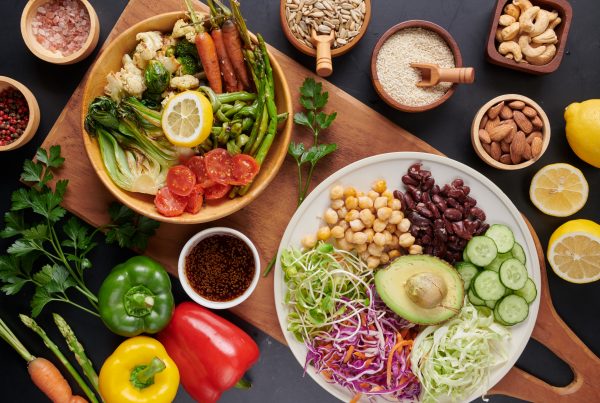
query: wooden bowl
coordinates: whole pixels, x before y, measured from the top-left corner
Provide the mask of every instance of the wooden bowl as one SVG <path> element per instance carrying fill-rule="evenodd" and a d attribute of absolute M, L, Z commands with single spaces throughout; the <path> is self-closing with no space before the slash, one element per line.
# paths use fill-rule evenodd
<path fill-rule="evenodd" d="M 492 99 L 480 108 L 473 119 L 471 131 L 471 141 L 476 153 L 484 162 L 493 167 L 503 170 L 518 170 L 530 166 L 540 159 L 547 149 L 550 141 L 551 133 L 550 123 L 546 114 L 539 104 L 527 97 L 517 94 L 505 94 Z M 492 158 L 483 148 L 478 134 L 480 123 L 483 117 L 491 107 L 503 101 L 512 101 L 519 100 L 524 102 L 529 106 L 536 110 L 543 123 L 543 139 L 542 150 L 539 156 L 518 164 L 511 165 L 502 163 Z"/>
<path fill-rule="evenodd" d="M 423 28 L 434 32 L 444 39 L 454 55 L 455 67 L 462 67 L 462 57 L 458 45 L 448 31 L 436 24 L 428 21 L 420 20 L 410 20 L 398 24 L 387 30 L 377 42 L 372 54 L 371 61 L 371 79 L 376 91 L 381 98 L 390 106 L 401 111 L 412 113 L 421 112 L 433 109 L 447 101 L 454 93 L 456 89 L 456 84 L 452 85 L 444 95 L 436 101 L 428 105 L 418 106 L 411 106 L 402 104 L 391 97 L 384 89 L 379 79 L 377 71 L 377 59 L 381 48 L 386 41 L 393 35 L 402 29 L 411 28 Z"/>
<path fill-rule="evenodd" d="M 194 224 L 212 221 L 234 213 L 247 205 L 260 195 L 276 175 L 286 155 L 289 142 L 291 137 L 293 112 L 290 92 L 284 73 L 274 56 L 270 53 L 275 82 L 276 104 L 280 112 L 288 112 L 290 117 L 279 131 L 268 155 L 261 167 L 260 171 L 249 191 L 245 196 L 208 204 L 198 213 L 193 215 L 186 213 L 178 217 L 164 217 L 157 212 L 153 202 L 154 196 L 137 193 L 128 192 L 115 185 L 108 175 L 103 164 L 97 140 L 93 138 L 83 129 L 82 132 L 85 148 L 91 163 L 99 178 L 114 196 L 120 201 L 137 212 L 158 221 L 180 224 Z M 137 33 L 154 30 L 164 32 L 171 32 L 175 21 L 186 16 L 185 12 L 172 12 L 160 14 L 135 24 L 112 41 L 101 53 L 90 72 L 84 88 L 81 116 L 82 129 L 89 104 L 94 98 L 103 94 L 107 73 L 120 70 L 122 55 L 133 50 L 137 43 L 135 37 Z"/>
<path fill-rule="evenodd" d="M 564 0 L 532 0 L 532 5 L 540 7 L 549 11 L 556 10 L 562 20 L 555 30 L 558 38 L 557 51 L 556 55 L 548 64 L 542 65 L 535 65 L 516 62 L 503 56 L 498 52 L 495 37 L 496 30 L 498 26 L 498 22 L 504 8 L 511 0 L 497 0 L 497 4 L 493 16 L 488 37 L 486 51 L 486 58 L 491 63 L 511 69 L 532 74 L 539 75 L 551 73 L 558 69 L 563 57 L 565 48 L 572 19 L 572 8 L 568 1 Z"/>
<path fill-rule="evenodd" d="M 61 54 L 45 49 L 36 39 L 32 31 L 31 23 L 37 12 L 38 7 L 50 1 L 48 0 L 31 0 L 26 4 L 21 17 L 21 34 L 26 45 L 34 55 L 43 60 L 54 64 L 63 65 L 73 64 L 84 59 L 94 51 L 99 39 L 100 28 L 98 16 L 90 3 L 86 0 L 79 0 L 85 7 L 90 17 L 90 32 L 87 39 L 81 49 L 68 56 L 62 56 Z"/>
<path fill-rule="evenodd" d="M 8 77 L 0 76 L 0 92 L 10 87 L 14 88 L 23 94 L 28 105 L 29 111 L 29 121 L 22 135 L 12 143 L 4 146 L 0 146 L 0 151 L 10 151 L 21 147 L 28 143 L 34 136 L 39 126 L 40 120 L 40 111 L 38 103 L 32 92 L 25 86 L 19 82 Z"/>
<path fill-rule="evenodd" d="M 294 47 L 303 53 L 309 56 L 316 56 L 316 49 L 308 46 L 296 38 L 293 34 L 288 24 L 285 11 L 286 9 L 286 0 L 280 0 L 280 22 L 285 36 Z M 334 57 L 342 55 L 351 50 L 360 40 L 365 34 L 371 19 L 371 0 L 364 0 L 366 8 L 365 13 L 365 18 L 357 36 L 351 41 L 345 45 L 331 50 L 331 56 Z"/>

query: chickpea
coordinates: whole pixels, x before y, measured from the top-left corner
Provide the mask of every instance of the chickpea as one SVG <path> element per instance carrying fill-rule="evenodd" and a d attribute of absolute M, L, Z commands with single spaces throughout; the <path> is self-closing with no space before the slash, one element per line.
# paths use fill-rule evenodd
<path fill-rule="evenodd" d="M 400 233 L 405 233 L 409 231 L 411 223 L 410 222 L 407 218 L 403 218 L 398 225 L 398 231 L 402 232 Z"/>
<path fill-rule="evenodd" d="M 391 232 L 389 233 L 393 233 L 398 230 L 397 229 L 396 225 L 392 224 L 387 224 L 385 230 L 386 231 Z"/>
<path fill-rule="evenodd" d="M 343 196 L 347 198 L 348 197 L 352 196 L 356 196 L 356 190 L 354 187 L 350 186 L 344 189 Z"/>
<path fill-rule="evenodd" d="M 361 191 L 358 191 L 357 189 L 356 193 L 356 197 L 359 198 L 365 196 L 365 193 Z"/>
<path fill-rule="evenodd" d="M 367 235 L 363 232 L 362 232 L 358 231 L 360 232 L 355 232 L 353 236 L 352 243 L 358 245 L 365 245 L 367 241 Z"/>
<path fill-rule="evenodd" d="M 383 247 L 381 246 L 376 245 L 375 243 L 370 243 L 372 244 L 369 244 L 367 249 L 369 253 L 373 256 L 380 257 L 383 252 Z"/>
<path fill-rule="evenodd" d="M 345 204 L 343 199 L 336 199 L 331 202 L 331 208 L 335 210 L 339 210 L 340 208 L 344 207 Z"/>
<path fill-rule="evenodd" d="M 337 239 L 345 237 L 344 236 L 344 231 L 345 231 L 341 226 L 337 225 L 333 227 L 330 232 L 331 236 Z"/>
<path fill-rule="evenodd" d="M 359 208 L 358 207 L 358 199 L 354 196 L 350 196 L 345 199 L 345 204 L 346 208 L 350 210 Z"/>
<path fill-rule="evenodd" d="M 408 251 L 410 255 L 418 255 L 423 253 L 423 249 L 421 245 L 418 245 L 414 244 L 410 246 Z"/>
<path fill-rule="evenodd" d="M 340 249 L 347 251 L 351 251 L 353 247 L 352 245 L 343 238 L 337 240 L 337 247 Z"/>
<path fill-rule="evenodd" d="M 394 210 L 400 211 L 402 207 L 401 201 L 398 199 L 394 198 L 391 202 L 392 203 L 388 203 L 388 207 L 391 207 L 393 211 Z"/>
<path fill-rule="evenodd" d="M 324 241 L 330 238 L 331 236 L 331 231 L 329 227 L 325 226 L 322 226 L 317 232 L 317 239 L 320 240 Z"/>
<path fill-rule="evenodd" d="M 349 223 L 351 230 L 356 231 L 362 231 L 365 227 L 363 223 L 360 219 L 356 219 L 349 222 Z"/>
<path fill-rule="evenodd" d="M 301 243 L 304 248 L 310 249 L 316 246 L 317 240 L 316 236 L 311 234 L 312 235 L 306 235 L 303 239 L 302 237 Z"/>
<path fill-rule="evenodd" d="M 390 250 L 388 253 L 388 255 L 390 259 L 394 259 L 400 256 L 400 251 L 396 250 Z"/>
<path fill-rule="evenodd" d="M 390 257 L 389 254 L 384 252 L 380 257 L 381 264 L 385 264 L 389 262 L 390 261 Z"/>
<path fill-rule="evenodd" d="M 378 219 L 375 219 L 373 225 L 373 230 L 376 232 L 380 232 L 384 231 L 387 225 L 386 223 Z"/>
<path fill-rule="evenodd" d="M 384 190 L 386 191 L 382 192 L 381 196 L 387 198 L 388 201 L 393 201 L 394 199 L 393 193 L 389 190 Z"/>
<path fill-rule="evenodd" d="M 386 221 L 391 217 L 392 213 L 392 209 L 388 207 L 382 207 L 377 210 L 377 216 L 380 220 L 385 221 Z"/>
<path fill-rule="evenodd" d="M 382 233 L 385 238 L 385 245 L 391 245 L 391 244 L 393 240 L 393 235 L 388 231 L 386 230 Z"/>
<path fill-rule="evenodd" d="M 332 187 L 330 191 L 330 198 L 331 200 L 335 200 L 342 199 L 344 191 L 343 187 L 341 185 L 337 185 L 333 187 Z"/>
<path fill-rule="evenodd" d="M 367 243 L 369 243 L 373 242 L 374 235 L 375 233 L 373 229 L 371 228 L 369 228 L 363 231 L 367 236 Z"/>
<path fill-rule="evenodd" d="M 385 246 L 386 242 L 385 241 L 385 235 L 382 233 L 376 233 L 373 238 L 373 242 L 377 245 L 382 247 Z"/>
<path fill-rule="evenodd" d="M 344 231 L 349 228 L 349 225 L 347 221 L 343 220 L 340 220 L 337 225 L 341 227 L 343 230 Z"/>
<path fill-rule="evenodd" d="M 354 234 L 354 232 L 350 228 L 345 231 L 344 238 L 348 243 L 352 243 L 353 238 Z"/>
<path fill-rule="evenodd" d="M 359 212 L 359 217 L 365 225 L 365 226 L 369 226 L 373 224 L 375 217 L 371 210 L 367 209 L 364 209 Z"/>
<path fill-rule="evenodd" d="M 331 225 L 335 225 L 337 223 L 338 219 L 338 213 L 334 210 L 332 208 L 328 208 L 325 212 L 324 216 L 324 220 L 327 224 Z"/>
<path fill-rule="evenodd" d="M 369 190 L 371 191 L 368 191 L 367 196 L 368 197 L 372 200 L 374 201 L 376 198 L 380 196 L 381 195 L 377 192 L 373 190 Z"/>
<path fill-rule="evenodd" d="M 400 223 L 404 217 L 401 211 L 393 210 L 393 207 L 392 209 L 393 211 L 392 212 L 389 218 L 389 223 L 395 225 L 400 224 Z"/>
<path fill-rule="evenodd" d="M 379 258 L 372 256 L 370 256 L 367 260 L 367 266 L 369 269 L 373 269 L 377 268 L 380 264 L 381 262 Z"/>
<path fill-rule="evenodd" d="M 358 205 L 360 209 L 369 209 L 373 207 L 373 200 L 367 196 L 362 196 L 358 198 Z"/>
<path fill-rule="evenodd" d="M 353 210 L 348 211 L 348 212 L 345 217 L 345 221 L 349 222 L 359 219 L 360 217 L 358 210 L 353 209 Z"/>
<path fill-rule="evenodd" d="M 399 248 L 399 237 L 396 235 L 392 235 L 392 239 L 390 243 L 389 244 L 390 248 L 395 249 Z"/>
<path fill-rule="evenodd" d="M 415 240 L 415 238 L 409 233 L 403 233 L 399 238 L 399 245 L 404 248 L 408 248 L 414 244 Z"/>
<path fill-rule="evenodd" d="M 369 252 L 365 250 L 366 251 L 360 252 L 359 251 L 359 255 L 360 259 L 366 262 L 370 256 L 371 256 Z"/>
<path fill-rule="evenodd" d="M 355 246 L 355 248 L 356 252 L 360 254 L 361 253 L 367 251 L 367 244 L 365 243 L 363 244 L 359 244 Z"/>
<path fill-rule="evenodd" d="M 379 196 L 381 197 L 377 197 L 374 201 L 374 205 L 373 207 L 377 210 L 383 207 L 387 207 L 387 202 L 388 202 L 387 198 L 383 197 Z"/>
<path fill-rule="evenodd" d="M 372 189 L 375 191 L 381 194 L 382 193 L 387 189 L 387 185 L 385 180 L 378 180 L 373 184 Z"/>
<path fill-rule="evenodd" d="M 338 208 L 337 213 L 339 218 L 343 220 L 346 216 L 348 212 L 348 210 L 344 207 L 343 207 L 339 209 Z"/>

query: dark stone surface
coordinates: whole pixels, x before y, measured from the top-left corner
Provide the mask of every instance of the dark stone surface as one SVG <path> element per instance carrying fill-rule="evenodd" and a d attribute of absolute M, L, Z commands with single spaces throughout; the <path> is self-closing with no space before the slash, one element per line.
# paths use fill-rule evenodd
<path fill-rule="evenodd" d="M 585 208 L 573 217 L 600 221 L 600 194 L 596 191 L 600 183 L 600 171 L 579 160 L 568 147 L 564 134 L 563 108 L 570 103 L 599 96 L 600 37 L 597 22 L 600 6 L 596 0 L 572 0 L 574 20 L 561 67 L 554 74 L 538 77 L 512 71 L 488 64 L 484 58 L 484 47 L 494 2 L 477 0 L 375 0 L 373 6 L 373 16 L 367 34 L 352 52 L 335 60 L 332 82 L 451 157 L 476 168 L 498 184 L 532 222 L 545 246 L 552 231 L 566 220 L 545 216 L 532 206 L 528 197 L 528 186 L 536 170 L 549 163 L 568 162 L 582 169 L 591 186 L 590 198 Z M 477 81 L 473 86 L 461 86 L 450 101 L 433 111 L 412 115 L 390 109 L 377 96 L 370 83 L 370 54 L 379 36 L 392 25 L 410 19 L 428 19 L 449 30 L 459 44 L 465 64 L 476 67 Z M 20 15 L 25 2 L 1 0 L 3 17 L 0 26 L 0 73 L 21 81 L 34 92 L 40 104 L 42 119 L 38 134 L 28 145 L 19 150 L 2 155 L 0 211 L 7 211 L 10 193 L 19 186 L 18 178 L 23 160 L 33 155 L 91 63 L 92 57 L 74 66 L 53 66 L 35 58 L 24 45 L 19 30 Z M 470 146 L 469 131 L 472 118 L 479 107 L 494 96 L 512 92 L 521 93 L 534 99 L 541 104 L 549 116 L 553 130 L 550 147 L 540 162 L 532 167 L 513 173 L 494 170 L 479 160 Z M 302 369 L 287 348 L 250 326 L 232 318 L 254 337 L 261 349 L 261 360 L 248 374 L 255 384 L 251 392 L 229 391 L 223 395 L 223 402 L 275 402 L 336 401 L 308 377 L 302 377 Z M 595 353 L 600 352 L 600 323 L 597 319 L 599 284 L 573 285 L 562 280 L 549 271 L 551 293 L 557 310 L 567 323 Z M 86 347 L 97 369 L 121 340 L 112 334 L 96 319 L 60 305 L 50 306 L 40 321 L 57 342 L 62 340 L 47 314 L 52 311 L 63 313 Z M 263 34 L 270 43 L 311 69 L 314 61 L 295 50 L 281 33 L 278 12 L 279 2 L 274 0 L 244 0 L 243 8 L 250 28 Z M 1 402 L 46 401 L 28 378 L 24 362 L 4 343 L 0 341 L 0 384 L 5 392 L 0 397 Z M 517 364 L 554 385 L 566 385 L 573 379 L 569 367 L 538 343 L 531 341 Z M 28 298 L 23 294 L 18 297 L 0 296 L 0 314 L 33 354 L 49 357 L 49 352 L 35 335 L 18 322 L 17 313 L 28 311 Z M 101 20 L 101 44 L 126 4 L 124 0 L 91 0 Z M 106 269 L 127 258 L 132 254 L 114 247 L 100 246 L 91 257 L 96 267 Z M 102 281 L 102 270 L 91 270 L 88 274 L 90 289 L 97 289 Z M 192 401 L 182 390 L 177 399 L 178 403 Z M 177 284 L 176 289 L 178 300 L 184 300 L 183 292 Z M 498 396 L 492 401 L 507 402 L 516 400 Z M 3 250 L 9 245 L 2 241 Z"/>

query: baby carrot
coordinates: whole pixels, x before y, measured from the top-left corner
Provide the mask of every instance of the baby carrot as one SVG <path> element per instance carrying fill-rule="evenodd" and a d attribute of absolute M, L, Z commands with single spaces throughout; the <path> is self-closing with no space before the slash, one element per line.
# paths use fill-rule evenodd
<path fill-rule="evenodd" d="M 250 88 L 250 82 L 248 73 L 242 50 L 242 43 L 239 31 L 233 21 L 227 19 L 222 26 L 223 36 L 223 41 L 228 55 L 234 70 L 238 79 L 245 89 Z"/>
<path fill-rule="evenodd" d="M 216 51 L 220 65 L 220 69 L 225 85 L 225 90 L 228 92 L 235 92 L 239 90 L 238 81 L 231 61 L 227 53 L 224 42 L 223 33 L 221 29 L 216 28 L 211 31 L 211 35 L 215 45 Z"/>

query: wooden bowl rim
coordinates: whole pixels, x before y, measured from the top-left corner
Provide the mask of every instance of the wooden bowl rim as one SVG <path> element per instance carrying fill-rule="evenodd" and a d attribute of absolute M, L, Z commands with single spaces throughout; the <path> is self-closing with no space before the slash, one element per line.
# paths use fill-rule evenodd
<path fill-rule="evenodd" d="M 0 152 L 13 150 L 21 147 L 28 143 L 34 136 L 39 126 L 40 120 L 40 111 L 38 102 L 32 92 L 23 84 L 9 77 L 4 76 L 0 76 L 0 84 L 5 84 L 16 89 L 23 94 L 28 105 L 29 113 L 29 121 L 22 135 L 15 141 L 5 146 L 0 146 Z"/>
<path fill-rule="evenodd" d="M 291 140 L 293 107 L 289 87 L 284 72 L 279 63 L 270 50 L 268 50 L 274 72 L 281 77 L 282 101 L 285 105 L 285 111 L 289 113 L 289 117 L 286 121 L 285 125 L 279 128 L 277 136 L 281 138 L 282 151 L 276 154 L 273 148 L 267 158 L 273 158 L 273 166 L 271 171 L 266 173 L 263 181 L 252 186 L 247 194 L 232 200 L 227 200 L 221 203 L 230 203 L 235 202 L 232 207 L 219 213 L 208 216 L 202 213 L 206 208 L 194 215 L 186 213 L 178 217 L 164 217 L 154 209 L 144 209 L 122 197 L 122 194 L 139 196 L 139 193 L 129 192 L 117 187 L 107 174 L 102 162 L 98 166 L 92 158 L 92 148 L 98 148 L 97 140 L 92 140 L 84 127 L 84 122 L 87 111 L 86 98 L 90 96 L 91 79 L 102 58 L 114 48 L 119 39 L 136 32 L 144 25 L 163 18 L 172 18 L 174 23 L 176 19 L 185 17 L 187 13 L 180 11 L 172 12 L 162 13 L 140 21 L 133 25 L 113 39 L 102 51 L 89 71 L 87 76 L 82 99 L 81 123 L 81 131 L 87 156 L 98 177 L 114 197 L 138 213 L 158 221 L 174 224 L 197 224 L 209 222 L 228 216 L 240 210 L 256 199 L 267 187 L 279 172 L 287 153 L 287 146 Z"/>
<path fill-rule="evenodd" d="M 28 21 L 33 13 L 37 11 L 37 8 L 43 4 L 47 3 L 51 0 L 32 0 L 27 3 L 22 12 L 20 24 L 21 34 L 24 41 L 29 50 L 37 57 L 43 60 L 54 64 L 63 65 L 73 64 L 84 59 L 92 53 L 96 47 L 99 39 L 100 27 L 99 19 L 95 10 L 88 0 L 77 0 L 84 5 L 90 18 L 90 30 L 87 39 L 79 50 L 68 56 L 52 56 L 49 51 L 44 49 L 31 35 Z"/>
<path fill-rule="evenodd" d="M 402 29 L 411 28 L 420 28 L 432 31 L 441 36 L 445 41 L 454 55 L 455 67 L 459 68 L 463 66 L 463 62 L 459 47 L 457 43 L 449 32 L 439 25 L 429 21 L 423 20 L 409 20 L 397 24 L 388 29 L 380 38 L 376 44 L 371 57 L 371 79 L 377 93 L 388 105 L 398 110 L 411 113 L 421 112 L 431 110 L 447 101 L 453 95 L 457 88 L 457 84 L 453 84 L 443 96 L 434 102 L 430 104 L 422 106 L 410 106 L 402 104 L 391 97 L 383 88 L 380 82 L 377 71 L 377 58 L 381 48 L 386 41 L 393 35 Z"/>
<path fill-rule="evenodd" d="M 532 165 L 542 157 L 546 151 L 550 142 L 551 132 L 550 122 L 547 115 L 541 106 L 536 102 L 530 98 L 519 94 L 503 94 L 492 99 L 483 105 L 476 114 L 473 120 L 471 130 L 471 141 L 477 155 L 487 164 L 495 168 L 503 170 L 518 170 Z M 544 126 L 543 131 L 543 139 L 542 150 L 539 156 L 528 161 L 513 165 L 504 164 L 492 158 L 482 147 L 478 132 L 481 120 L 489 108 L 503 101 L 508 101 L 519 100 L 524 102 L 529 106 L 535 109 L 542 120 Z"/>
<path fill-rule="evenodd" d="M 298 50 L 304 54 L 314 57 L 316 56 L 316 49 L 309 47 L 297 39 L 292 33 L 287 21 L 285 10 L 286 0 L 280 0 L 280 22 L 284 33 L 289 42 Z M 334 57 L 340 56 L 350 51 L 362 38 L 366 32 L 371 19 L 372 9 L 371 0 L 364 0 L 366 5 L 365 18 L 359 30 L 359 34 L 351 41 L 345 45 L 331 50 L 331 56 Z"/>
<path fill-rule="evenodd" d="M 548 74 L 556 71 L 562 62 L 572 19 L 572 8 L 568 1 L 564 0 L 543 0 L 543 2 L 552 4 L 554 8 L 558 11 L 562 19 L 561 25 L 565 25 L 560 36 L 556 54 L 554 58 L 548 63 L 544 65 L 535 65 L 515 62 L 501 55 L 496 48 L 495 34 L 499 19 L 502 14 L 503 9 L 510 0 L 497 0 L 496 7 L 493 16 L 486 47 L 486 55 L 488 60 L 494 64 L 515 70 L 533 74 Z M 536 0 L 531 1 L 535 6 Z"/>

